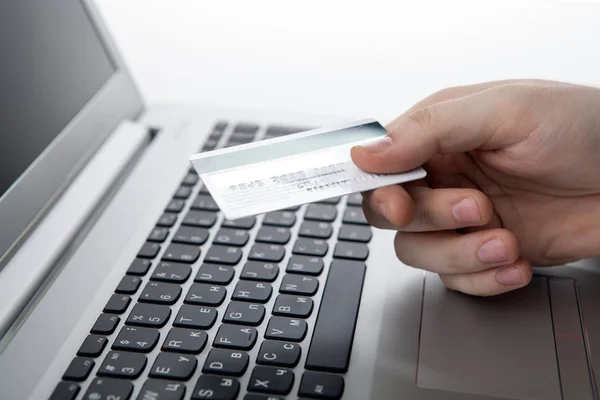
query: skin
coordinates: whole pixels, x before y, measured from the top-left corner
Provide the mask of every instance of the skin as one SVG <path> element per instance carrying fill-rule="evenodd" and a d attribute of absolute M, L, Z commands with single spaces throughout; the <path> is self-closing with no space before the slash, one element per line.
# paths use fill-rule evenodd
<path fill-rule="evenodd" d="M 382 188 L 363 194 L 363 208 L 370 223 L 379 228 L 397 230 L 394 245 L 397 257 L 405 264 L 437 273 L 448 288 L 472 295 L 491 296 L 520 288 L 531 282 L 532 266 L 552 266 L 600 255 L 600 89 L 558 82 L 535 80 L 491 82 L 445 89 L 422 100 L 387 126 L 388 135 L 374 145 L 354 147 L 351 151 L 352 160 L 360 169 L 375 173 L 401 173 L 422 165 L 429 175 L 424 180 Z"/>

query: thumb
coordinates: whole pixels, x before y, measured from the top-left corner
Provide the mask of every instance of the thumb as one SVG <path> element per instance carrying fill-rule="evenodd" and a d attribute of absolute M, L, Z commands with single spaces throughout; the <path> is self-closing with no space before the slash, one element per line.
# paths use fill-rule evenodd
<path fill-rule="evenodd" d="M 483 150 L 496 150 L 508 147 L 523 140 L 527 134 L 518 134 L 522 111 L 527 109 L 526 104 L 527 98 L 518 95 L 519 91 L 504 86 L 487 90 L 456 99 L 444 101 L 417 110 L 395 122 L 392 130 L 378 141 L 362 146 L 354 146 L 351 151 L 352 160 L 360 168 L 368 172 L 379 173 L 399 173 L 419 167 L 436 154 L 460 153 L 478 149 Z"/>

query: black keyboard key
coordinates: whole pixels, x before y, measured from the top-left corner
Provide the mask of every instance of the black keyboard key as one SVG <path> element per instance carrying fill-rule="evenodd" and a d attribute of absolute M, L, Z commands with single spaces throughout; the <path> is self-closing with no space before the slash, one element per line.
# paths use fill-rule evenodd
<path fill-rule="evenodd" d="M 369 227 L 357 225 L 343 224 L 339 232 L 338 239 L 341 240 L 357 242 L 362 242 L 366 243 L 371 240 L 372 236 L 371 228 Z"/>
<path fill-rule="evenodd" d="M 336 258 L 340 258 L 365 261 L 368 258 L 369 252 L 367 245 L 360 243 L 338 242 L 335 247 L 333 257 Z"/>
<path fill-rule="evenodd" d="M 251 349 L 254 345 L 257 339 L 257 329 L 250 327 L 226 324 L 220 326 L 213 343 L 213 347 L 247 350 Z"/>
<path fill-rule="evenodd" d="M 213 308 L 209 308 L 200 306 L 187 305 L 183 305 L 180 309 L 177 316 L 174 321 L 173 325 L 177 327 L 200 329 L 210 329 L 214 324 L 217 318 L 217 310 Z"/>
<path fill-rule="evenodd" d="M 106 305 L 103 311 L 106 313 L 121 314 L 125 312 L 127 308 L 131 301 L 131 299 L 129 296 L 117 294 L 113 294 Z"/>
<path fill-rule="evenodd" d="M 243 400 L 286 400 L 282 397 L 270 395 L 254 394 L 250 393 L 245 396 Z M 305 400 L 303 399 L 298 399 L 301 400 Z"/>
<path fill-rule="evenodd" d="M 220 136 L 226 128 L 227 126 L 227 122 L 225 121 L 219 121 L 213 126 L 213 131 L 210 136 L 212 138 L 219 138 Z"/>
<path fill-rule="evenodd" d="M 209 195 L 199 194 L 194 200 L 191 206 L 192 209 L 210 211 L 219 211 L 219 207 L 213 198 Z"/>
<path fill-rule="evenodd" d="M 209 137 L 202 147 L 200 151 L 203 152 L 214 150 L 217 146 L 219 142 L 219 138 L 211 138 L 209 135 Z"/>
<path fill-rule="evenodd" d="M 244 133 L 249 135 L 253 135 L 258 131 L 259 127 L 257 124 L 251 123 L 239 123 L 235 126 L 234 131 L 234 133 Z"/>
<path fill-rule="evenodd" d="M 312 128 L 299 127 L 293 126 L 284 126 L 274 125 L 268 127 L 266 131 L 266 135 L 271 136 L 282 136 L 305 131 L 311 130 Z"/>
<path fill-rule="evenodd" d="M 151 232 L 147 239 L 149 241 L 161 243 L 165 241 L 169 234 L 169 229 L 164 227 L 155 227 Z"/>
<path fill-rule="evenodd" d="M 159 219 L 157 223 L 157 226 L 166 227 L 168 228 L 173 226 L 175 223 L 177 219 L 177 214 L 166 212 Z"/>
<path fill-rule="evenodd" d="M 341 198 L 342 197 L 335 197 L 326 199 L 322 200 L 319 200 L 317 203 L 325 204 L 336 205 L 338 204 Z"/>
<path fill-rule="evenodd" d="M 208 251 L 204 260 L 206 262 L 222 264 L 229 265 L 236 265 L 241 259 L 242 255 L 242 251 L 240 248 L 227 246 L 217 245 L 213 245 Z"/>
<path fill-rule="evenodd" d="M 70 382 L 59 382 L 49 399 L 50 400 L 75 400 L 76 397 L 80 390 L 80 388 L 78 384 Z"/>
<path fill-rule="evenodd" d="M 184 186 L 193 186 L 197 183 L 199 179 L 198 175 L 194 172 L 189 172 L 184 178 L 181 183 Z"/>
<path fill-rule="evenodd" d="M 256 222 L 256 217 L 252 216 L 250 217 L 246 217 L 233 220 L 227 219 L 223 220 L 222 227 L 234 228 L 245 229 L 249 229 L 253 228 Z"/>
<path fill-rule="evenodd" d="M 242 144 L 251 142 L 254 138 L 254 134 L 249 134 L 238 132 L 234 132 L 228 139 L 228 143 Z"/>
<path fill-rule="evenodd" d="M 293 255 L 289 260 L 287 267 L 286 272 L 291 273 L 295 273 L 311 275 L 319 275 L 323 272 L 324 264 L 322 258 L 318 257 L 313 257 L 297 255 Z"/>
<path fill-rule="evenodd" d="M 168 351 L 182 353 L 199 354 L 204 348 L 208 339 L 207 333 L 203 331 L 180 328 L 172 328 L 169 332 L 163 344 L 162 349 L 164 351 Z"/>
<path fill-rule="evenodd" d="M 280 262 L 284 258 L 285 254 L 285 249 L 283 246 L 272 244 L 271 245 L 258 243 L 253 245 L 248 256 L 249 260 L 261 261 L 274 262 Z"/>
<path fill-rule="evenodd" d="M 134 379 L 140 376 L 146 366 L 147 358 L 145 355 L 128 352 L 112 351 L 108 353 L 98 371 L 97 375 L 118 378 Z"/>
<path fill-rule="evenodd" d="M 347 205 L 352 206 L 361 206 L 363 198 L 361 193 L 354 193 L 349 195 L 347 201 Z"/>
<path fill-rule="evenodd" d="M 201 375 L 198 380 L 194 389 L 191 400 L 236 400 L 240 389 L 239 381 L 235 379 L 209 375 Z"/>
<path fill-rule="evenodd" d="M 258 242 L 268 243 L 275 244 L 284 244 L 288 243 L 291 237 L 290 229 L 281 227 L 262 226 L 257 234 L 255 241 Z"/>
<path fill-rule="evenodd" d="M 272 292 L 272 287 L 270 284 L 262 282 L 246 281 L 239 281 L 236 286 L 232 296 L 232 299 L 236 300 L 252 302 L 264 303 L 268 301 L 271 296 Z"/>
<path fill-rule="evenodd" d="M 184 200 L 188 199 L 192 192 L 192 189 L 188 186 L 180 186 L 175 193 L 173 197 L 177 199 L 181 199 Z"/>
<path fill-rule="evenodd" d="M 234 246 L 245 246 L 249 239 L 249 233 L 245 230 L 239 229 L 221 228 L 217 233 L 213 242 L 213 243 Z"/>
<path fill-rule="evenodd" d="M 279 268 L 277 264 L 260 262 L 256 261 L 248 261 L 245 265 L 240 275 L 240 279 L 273 282 L 277 277 L 279 272 Z"/>
<path fill-rule="evenodd" d="M 75 357 L 70 364 L 66 371 L 63 375 L 63 379 L 68 380 L 78 381 L 82 381 L 86 379 L 89 375 L 95 364 L 95 362 L 90 358 L 79 357 Z"/>
<path fill-rule="evenodd" d="M 176 302 L 181 294 L 181 287 L 176 284 L 161 282 L 150 281 L 146 285 L 138 300 L 138 301 L 143 302 L 172 305 Z"/>
<path fill-rule="evenodd" d="M 188 244 L 195 245 L 200 245 L 204 244 L 207 240 L 209 236 L 209 231 L 204 228 L 199 228 L 187 226 L 181 226 L 176 232 L 172 240 L 173 242 L 178 243 Z"/>
<path fill-rule="evenodd" d="M 310 237 L 320 239 L 327 239 L 331 237 L 333 229 L 330 223 L 322 222 L 304 221 L 300 227 L 298 235 L 304 237 Z"/>
<path fill-rule="evenodd" d="M 305 318 L 309 317 L 313 309 L 313 300 L 310 298 L 301 296 L 285 295 L 279 295 L 272 310 L 273 315 L 292 317 L 298 317 Z"/>
<path fill-rule="evenodd" d="M 129 326 L 125 326 L 121 330 L 112 346 L 112 350 L 120 350 L 147 353 L 153 350 L 157 344 L 160 336 L 159 331 L 156 329 Z"/>
<path fill-rule="evenodd" d="M 286 211 L 274 211 L 265 214 L 263 221 L 263 225 L 270 225 L 286 227 L 291 227 L 295 224 L 296 220 L 296 216 L 294 212 Z"/>
<path fill-rule="evenodd" d="M 348 199 L 346 203 L 347 204 L 350 206 L 358 206 L 358 207 L 362 206 L 362 194 L 360 193 L 353 193 L 349 195 L 348 194 Z"/>
<path fill-rule="evenodd" d="M 254 326 L 260 325 L 265 315 L 265 307 L 260 304 L 255 304 L 235 301 L 231 301 L 228 306 L 223 318 L 223 322 L 235 324 Z"/>
<path fill-rule="evenodd" d="M 243 375 L 247 368 L 249 363 L 249 357 L 247 353 L 234 350 L 215 348 L 217 349 L 212 349 L 208 355 L 203 368 L 203 373 L 211 373 L 230 376 L 239 376 Z"/>
<path fill-rule="evenodd" d="M 210 193 L 208 189 L 205 185 L 203 185 L 200 187 L 199 194 L 203 194 L 210 195 Z"/>
<path fill-rule="evenodd" d="M 181 383 L 156 379 L 147 379 L 137 399 L 140 400 L 183 400 L 185 393 L 185 386 Z"/>
<path fill-rule="evenodd" d="M 297 294 L 301 294 L 310 296 L 314 295 L 317 291 L 319 286 L 319 282 L 316 277 L 292 274 L 288 274 L 284 276 L 284 277 L 280 287 L 280 293 Z"/>
<path fill-rule="evenodd" d="M 340 399 L 344 390 L 344 380 L 342 376 L 318 372 L 306 371 L 303 375 L 301 381 L 298 394 L 301 396 L 309 397 L 314 399 L 335 400 Z"/>
<path fill-rule="evenodd" d="M 265 340 L 262 344 L 257 356 L 257 364 L 294 368 L 298 363 L 301 355 L 301 349 L 299 345 L 294 343 L 279 341 Z"/>
<path fill-rule="evenodd" d="M 88 335 L 79 349 L 77 353 L 78 356 L 96 357 L 100 355 L 104 349 L 108 341 L 106 337 L 93 334 Z"/>
<path fill-rule="evenodd" d="M 342 222 L 344 223 L 364 225 L 369 225 L 363 212 L 362 208 L 358 207 L 347 207 L 347 209 L 345 210 Z"/>
<path fill-rule="evenodd" d="M 158 264 L 153 273 L 150 279 L 155 281 L 159 281 L 177 283 L 184 283 L 188 279 L 191 274 L 191 267 L 185 264 L 173 262 L 165 262 L 163 261 Z"/>
<path fill-rule="evenodd" d="M 160 353 L 157 357 L 148 376 L 155 378 L 178 380 L 186 380 L 190 379 L 196 369 L 197 364 L 197 360 L 195 356 L 170 353 Z"/>
<path fill-rule="evenodd" d="M 100 378 L 95 378 L 91 383 L 83 398 L 86 400 L 129 400 L 133 391 L 133 385 L 130 381 L 114 378 L 106 378 L 102 377 Z"/>
<path fill-rule="evenodd" d="M 108 314 L 103 313 L 99 316 L 91 330 L 91 333 L 108 335 L 113 333 L 120 321 L 120 317 L 116 315 Z"/>
<path fill-rule="evenodd" d="M 187 213 L 182 222 L 182 225 L 187 225 L 189 226 L 211 228 L 215 223 L 217 218 L 217 214 L 213 212 L 191 210 Z"/>
<path fill-rule="evenodd" d="M 170 317 L 171 313 L 170 307 L 166 306 L 153 304 L 137 303 L 134 307 L 126 320 L 126 324 L 130 325 L 159 328 L 165 325 Z"/>
<path fill-rule="evenodd" d="M 200 248 L 197 246 L 175 243 L 169 245 L 162 257 L 163 260 L 180 262 L 187 263 L 193 263 L 198 260 L 201 252 Z"/>
<path fill-rule="evenodd" d="M 140 277 L 126 275 L 124 276 L 115 290 L 116 293 L 123 294 L 134 294 L 140 286 L 142 281 Z"/>
<path fill-rule="evenodd" d="M 365 263 L 354 261 L 334 260 L 331 265 L 326 283 L 305 366 L 306 368 L 330 372 L 346 372 L 348 367 L 364 279 L 366 271 Z"/>
<path fill-rule="evenodd" d="M 293 249 L 293 254 L 307 255 L 316 256 L 323 256 L 327 254 L 328 250 L 328 245 L 326 241 L 318 239 L 311 239 L 299 238 L 296 242 Z"/>
<path fill-rule="evenodd" d="M 223 266 L 212 264 L 203 264 L 199 269 L 197 274 L 195 278 L 195 282 L 200 282 L 216 284 L 221 284 L 225 285 L 229 284 L 232 280 L 235 274 L 234 268 L 227 266 Z"/>
<path fill-rule="evenodd" d="M 331 222 L 335 220 L 337 216 L 337 211 L 336 207 L 332 205 L 322 204 L 309 204 L 307 207 L 304 218 L 307 220 L 314 220 L 327 222 Z"/>
<path fill-rule="evenodd" d="M 227 292 L 226 288 L 223 286 L 214 285 L 202 283 L 194 283 L 190 288 L 184 301 L 186 304 L 203 305 L 219 306 L 225 299 Z"/>
<path fill-rule="evenodd" d="M 156 256 L 160 250 L 161 247 L 159 243 L 146 242 L 141 248 L 138 253 L 137 257 L 147 258 L 151 258 L 149 259 L 156 257 Z"/>
<path fill-rule="evenodd" d="M 280 394 L 284 395 L 290 392 L 294 383 L 294 374 L 292 370 L 280 368 L 261 366 L 255 366 L 248 385 L 248 390 L 251 391 L 265 393 Z"/>
<path fill-rule="evenodd" d="M 307 322 L 301 319 L 295 319 L 283 317 L 271 317 L 265 335 L 265 339 L 286 340 L 297 342 L 299 342 L 303 340 L 307 332 Z"/>
<path fill-rule="evenodd" d="M 127 272 L 128 275 L 135 275 L 142 276 L 146 274 L 151 266 L 151 261 L 146 259 L 136 258 L 131 264 Z"/>
<path fill-rule="evenodd" d="M 165 211 L 169 212 L 178 213 L 183 209 L 185 205 L 185 201 L 180 199 L 172 199 L 167 205 L 165 209 Z"/>

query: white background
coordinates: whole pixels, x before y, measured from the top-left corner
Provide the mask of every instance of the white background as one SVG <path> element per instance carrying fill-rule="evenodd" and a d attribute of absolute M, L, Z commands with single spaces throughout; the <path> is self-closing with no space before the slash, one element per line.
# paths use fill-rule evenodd
<path fill-rule="evenodd" d="M 298 1 L 144 0 L 97 0 L 97 4 L 145 99 L 149 103 L 166 102 L 292 110 L 357 118 L 373 117 L 385 122 L 400 113 L 424 96 L 447 86 L 499 79 L 531 77 L 600 85 L 600 2 L 584 1 L 394 1 Z"/>

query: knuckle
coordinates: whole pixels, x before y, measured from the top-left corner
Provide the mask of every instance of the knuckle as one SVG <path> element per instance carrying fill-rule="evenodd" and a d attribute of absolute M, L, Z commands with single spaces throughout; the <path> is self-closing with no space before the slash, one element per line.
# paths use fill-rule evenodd
<path fill-rule="evenodd" d="M 440 212 L 434 208 L 428 207 L 419 207 L 415 213 L 415 219 L 428 228 L 431 229 L 437 230 L 441 228 L 439 224 L 440 216 Z"/>
<path fill-rule="evenodd" d="M 433 124 L 434 118 L 434 112 L 432 107 L 425 107 L 414 111 L 406 116 L 407 120 L 416 124 L 422 129 L 425 129 Z"/>

